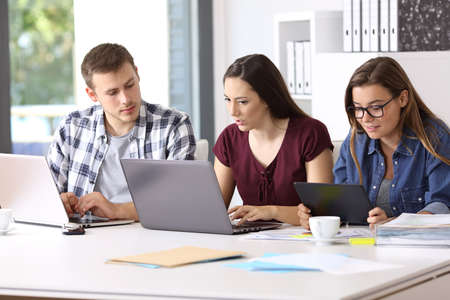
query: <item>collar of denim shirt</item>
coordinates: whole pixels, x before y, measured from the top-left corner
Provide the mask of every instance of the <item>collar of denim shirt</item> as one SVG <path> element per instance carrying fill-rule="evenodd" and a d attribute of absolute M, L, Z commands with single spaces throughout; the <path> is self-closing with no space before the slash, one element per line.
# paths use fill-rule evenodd
<path fill-rule="evenodd" d="M 413 131 L 405 127 L 402 136 L 400 143 L 397 147 L 397 149 L 393 152 L 407 156 L 413 156 L 413 151 L 418 143 L 420 143 Z M 379 139 L 370 139 L 368 150 L 368 155 L 372 155 L 376 152 L 380 154 L 382 153 L 381 150 L 380 143 Z"/>

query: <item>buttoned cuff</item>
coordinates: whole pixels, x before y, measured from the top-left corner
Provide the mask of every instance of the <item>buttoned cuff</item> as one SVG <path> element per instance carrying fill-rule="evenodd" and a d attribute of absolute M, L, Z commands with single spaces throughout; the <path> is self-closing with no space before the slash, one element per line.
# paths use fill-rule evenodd
<path fill-rule="evenodd" d="M 432 202 L 427 205 L 421 210 L 419 212 L 427 211 L 432 213 L 435 214 L 446 214 L 450 213 L 450 209 L 447 206 L 447 205 L 441 202 Z"/>

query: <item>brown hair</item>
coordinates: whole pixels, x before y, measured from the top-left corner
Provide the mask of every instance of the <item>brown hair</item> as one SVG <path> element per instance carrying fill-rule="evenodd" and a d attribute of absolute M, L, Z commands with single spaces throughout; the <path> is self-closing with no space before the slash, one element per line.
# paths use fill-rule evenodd
<path fill-rule="evenodd" d="M 353 104 L 352 91 L 354 87 L 376 84 L 380 85 L 388 90 L 395 97 L 399 96 L 403 90 L 407 90 L 409 100 L 407 104 L 401 111 L 399 127 L 403 130 L 404 126 L 410 128 L 428 152 L 448 165 L 450 164 L 449 159 L 437 153 L 436 148 L 439 142 L 435 129 L 431 121 L 433 121 L 443 127 L 448 133 L 448 128 L 445 123 L 434 115 L 431 111 L 424 103 L 412 84 L 404 70 L 397 61 L 389 57 L 378 57 L 369 60 L 355 70 L 346 89 L 345 96 L 345 105 L 346 109 Z M 353 113 L 347 111 L 348 119 L 352 129 L 351 131 L 350 148 L 352 157 L 357 167 L 361 185 L 362 183 L 362 174 L 360 166 L 355 154 L 354 145 L 356 133 L 364 133 L 363 129 L 355 118 Z"/>
<path fill-rule="evenodd" d="M 108 43 L 104 43 L 97 46 L 90 50 L 86 55 L 83 60 L 81 67 L 81 72 L 84 79 L 89 88 L 93 89 L 92 78 L 94 73 L 106 73 L 115 71 L 119 70 L 122 65 L 126 62 L 130 63 L 135 70 L 135 67 L 133 58 L 126 48 L 121 45 L 117 44 Z"/>
<path fill-rule="evenodd" d="M 280 119 L 291 117 L 299 117 L 308 116 L 296 104 L 292 98 L 284 81 L 281 74 L 275 65 L 265 56 L 261 54 L 252 54 L 237 59 L 229 66 L 223 77 L 223 84 L 226 79 L 235 77 L 246 81 L 265 103 L 268 105 L 271 116 L 275 118 Z"/>

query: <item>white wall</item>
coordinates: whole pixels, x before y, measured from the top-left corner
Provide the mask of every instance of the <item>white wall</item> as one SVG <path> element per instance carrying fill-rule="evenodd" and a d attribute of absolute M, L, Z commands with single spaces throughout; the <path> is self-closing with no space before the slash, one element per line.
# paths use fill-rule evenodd
<path fill-rule="evenodd" d="M 214 38 L 214 47 L 215 117 L 215 124 L 216 138 L 225 127 L 232 122 L 226 111 L 223 99 L 223 94 L 222 77 L 227 67 L 237 58 L 246 55 L 256 53 L 264 54 L 274 61 L 273 36 L 273 26 L 275 14 L 297 11 L 308 10 L 343 10 L 343 2 L 340 0 L 323 0 L 319 1 L 309 0 L 214 0 L 213 4 Z"/>
<path fill-rule="evenodd" d="M 133 0 L 74 0 L 75 42 L 75 56 L 74 65 L 76 84 L 76 103 L 80 106 L 92 105 L 92 101 L 87 96 L 85 92 L 85 84 L 81 74 L 80 68 L 83 58 L 90 49 L 103 42 L 119 43 L 126 47 L 134 58 L 141 79 L 140 83 L 143 100 L 168 106 L 169 98 L 168 53 L 169 55 L 168 38 L 167 2 L 166 0 L 151 1 Z"/>

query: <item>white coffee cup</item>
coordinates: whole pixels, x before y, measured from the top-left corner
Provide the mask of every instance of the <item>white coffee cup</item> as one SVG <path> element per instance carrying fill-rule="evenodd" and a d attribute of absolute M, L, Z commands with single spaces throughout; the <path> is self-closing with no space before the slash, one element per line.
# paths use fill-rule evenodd
<path fill-rule="evenodd" d="M 340 217 L 336 216 L 316 216 L 309 218 L 309 223 L 310 227 L 313 237 L 317 240 L 327 240 L 331 239 L 338 233 L 340 225 Z"/>
<path fill-rule="evenodd" d="M 4 208 L 0 209 L 0 234 L 5 233 L 10 230 L 11 230 L 14 224 L 13 213 L 12 209 L 9 209 Z"/>

